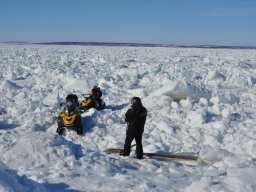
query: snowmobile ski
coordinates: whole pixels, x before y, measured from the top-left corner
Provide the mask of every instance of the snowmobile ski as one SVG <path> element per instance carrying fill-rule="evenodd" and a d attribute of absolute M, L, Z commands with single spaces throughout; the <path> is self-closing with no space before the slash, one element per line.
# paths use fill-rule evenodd
<path fill-rule="evenodd" d="M 198 157 L 197 156 L 181 155 L 170 155 L 155 153 L 143 153 L 143 156 L 146 157 L 152 158 L 169 159 L 174 160 L 191 161 L 197 161 L 198 159 Z M 123 149 L 119 149 L 109 148 L 111 149 L 106 149 L 104 152 L 108 154 L 118 154 L 122 153 Z"/>

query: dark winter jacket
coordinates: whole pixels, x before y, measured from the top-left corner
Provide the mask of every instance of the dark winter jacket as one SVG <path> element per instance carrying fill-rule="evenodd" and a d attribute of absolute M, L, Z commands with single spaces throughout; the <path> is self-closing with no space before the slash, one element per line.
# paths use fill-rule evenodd
<path fill-rule="evenodd" d="M 96 99 L 97 100 L 99 100 L 102 96 L 102 91 L 100 90 L 93 90 L 93 88 L 90 92 L 90 95 Z"/>
<path fill-rule="evenodd" d="M 144 131 L 144 127 L 146 120 L 147 115 L 147 111 L 146 108 L 141 105 L 142 106 L 137 106 L 136 108 L 130 109 L 126 112 L 125 116 L 125 120 L 128 124 L 128 131 L 131 132 L 142 133 Z"/>

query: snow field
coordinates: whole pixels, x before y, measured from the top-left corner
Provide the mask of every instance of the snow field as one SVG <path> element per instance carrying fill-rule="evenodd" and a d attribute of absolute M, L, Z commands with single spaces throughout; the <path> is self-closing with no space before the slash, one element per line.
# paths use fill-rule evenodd
<path fill-rule="evenodd" d="M 142 47 L 69 46 L 19 45 L 10 45 L 0 44 L 0 113 L 0 191 L 143 191 L 255 191 L 256 185 L 254 179 L 256 166 L 255 162 L 256 154 L 255 108 L 256 58 L 255 50 L 227 49 L 158 48 Z M 108 148 L 123 148 L 126 126 L 124 115 L 129 106 L 129 99 L 134 96 L 139 96 L 148 111 L 148 116 L 143 137 L 144 152 L 156 152 L 167 154 L 199 155 L 200 159 L 197 163 L 150 159 L 136 160 L 134 151 L 130 157 L 122 157 L 104 154 L 103 151 Z M 73 131 L 68 131 L 62 136 L 56 135 L 57 117 L 61 110 L 60 104 L 70 92 L 79 95 L 79 101 L 83 100 L 83 94 L 87 94 L 94 85 L 101 87 L 107 107 L 101 111 L 93 109 L 82 115 L 83 135 L 79 136 Z M 125 161 L 142 164 L 139 168 L 125 163 Z"/>

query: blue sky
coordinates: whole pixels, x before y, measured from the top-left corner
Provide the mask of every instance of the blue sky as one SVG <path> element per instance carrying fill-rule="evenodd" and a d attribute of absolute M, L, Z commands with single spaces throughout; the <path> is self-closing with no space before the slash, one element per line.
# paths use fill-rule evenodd
<path fill-rule="evenodd" d="M 0 42 L 11 41 L 40 42 L 72 41 L 87 42 L 149 43 L 173 44 L 186 45 L 203 45 L 256 46 L 256 0 L 0 0 Z"/>

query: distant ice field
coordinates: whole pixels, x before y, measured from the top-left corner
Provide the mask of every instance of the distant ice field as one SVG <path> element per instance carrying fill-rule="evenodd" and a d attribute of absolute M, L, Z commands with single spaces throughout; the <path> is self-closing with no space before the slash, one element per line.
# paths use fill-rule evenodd
<path fill-rule="evenodd" d="M 8 192 L 15 191 L 119 191 L 234 191 L 256 191 L 256 121 L 256 49 L 222 49 L 200 48 L 150 47 L 45 45 L 18 45 L 0 44 L 0 191 Z M 144 152 L 156 152 L 164 154 L 194 155 L 200 157 L 198 162 L 163 160 L 148 158 L 137 160 L 134 150 L 129 158 L 116 155 L 109 155 L 102 152 L 108 148 L 123 148 L 126 130 L 124 116 L 129 107 L 130 98 L 134 96 L 140 97 L 148 112 L 143 139 Z M 88 94 L 91 88 L 97 84 L 103 92 L 103 98 L 106 103 L 106 109 L 99 111 L 92 109 L 82 114 L 83 136 L 78 136 L 75 131 L 69 130 L 62 136 L 56 134 L 58 114 L 63 110 L 60 105 L 70 93 L 77 94 L 81 103 L 84 94 Z M 124 162 L 139 163 L 140 168 Z"/>

